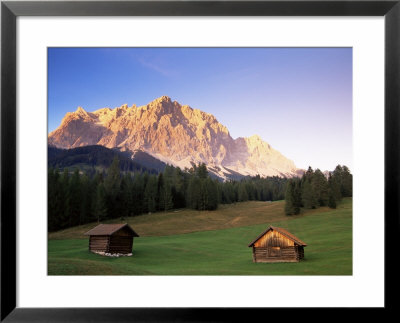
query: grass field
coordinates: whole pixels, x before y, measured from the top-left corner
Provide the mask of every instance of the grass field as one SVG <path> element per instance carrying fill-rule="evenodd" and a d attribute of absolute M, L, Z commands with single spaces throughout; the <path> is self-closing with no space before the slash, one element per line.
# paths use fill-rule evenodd
<path fill-rule="evenodd" d="M 214 212 L 199 212 L 190 210 L 146 215 L 125 219 L 141 236 L 134 240 L 132 257 L 109 258 L 90 253 L 88 249 L 88 238 L 81 235 L 96 224 L 91 224 L 49 234 L 48 249 L 48 275 L 55 275 L 352 275 L 352 199 L 344 199 L 337 209 L 322 208 L 305 212 L 297 216 L 288 217 L 283 214 L 284 202 L 248 202 L 225 206 Z M 305 250 L 305 259 L 298 263 L 279 263 L 269 264 L 252 262 L 252 250 L 246 246 L 270 225 L 281 226 L 297 236 L 308 244 Z"/>

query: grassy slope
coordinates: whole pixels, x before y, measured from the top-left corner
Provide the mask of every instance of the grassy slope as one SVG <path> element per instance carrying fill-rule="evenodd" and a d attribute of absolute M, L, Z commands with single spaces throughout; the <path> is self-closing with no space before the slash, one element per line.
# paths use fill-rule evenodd
<path fill-rule="evenodd" d="M 127 222 L 141 237 L 171 235 L 195 232 L 209 230 L 215 230 L 281 221 L 287 221 L 307 215 L 329 211 L 330 209 L 326 207 L 313 210 L 309 210 L 301 215 L 289 217 L 284 214 L 284 201 L 270 202 L 252 201 L 226 205 L 220 205 L 217 211 L 199 211 L 188 209 L 173 210 L 168 212 L 161 212 L 126 218 L 125 220 L 117 219 L 101 223 L 123 223 Z M 79 239 L 86 238 L 83 234 L 93 228 L 98 223 L 91 223 L 55 232 L 49 234 L 49 239 Z"/>
<path fill-rule="evenodd" d="M 49 240 L 49 261 L 48 274 L 53 275 L 215 275 L 352 275 L 352 204 L 348 198 L 336 210 L 324 209 L 313 210 L 297 217 L 286 217 L 277 211 L 283 210 L 283 202 L 265 204 L 262 208 L 259 202 L 240 203 L 236 205 L 221 209 L 217 213 L 186 211 L 181 213 L 153 214 L 145 222 L 147 215 L 128 220 L 135 221 L 133 225 L 142 235 L 134 240 L 133 257 L 109 258 L 89 253 L 87 239 L 72 239 L 76 237 L 81 237 L 80 232 L 88 228 L 76 228 L 53 234 L 53 239 Z M 305 259 L 299 263 L 282 263 L 272 264 L 252 263 L 252 250 L 246 246 L 269 225 L 283 226 L 308 244 L 305 250 Z M 194 232 L 189 234 L 178 234 L 184 232 Z M 67 236 L 68 240 L 59 240 Z"/>

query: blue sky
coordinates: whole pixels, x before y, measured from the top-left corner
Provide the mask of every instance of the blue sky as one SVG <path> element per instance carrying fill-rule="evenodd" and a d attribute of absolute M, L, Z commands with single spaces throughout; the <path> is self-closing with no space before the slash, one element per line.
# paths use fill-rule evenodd
<path fill-rule="evenodd" d="M 48 48 L 48 132 L 56 129 L 67 112 L 75 111 L 79 105 L 89 112 L 105 107 L 113 108 L 125 104 L 144 105 L 161 96 L 166 95 L 179 102 L 215 115 L 218 120 L 228 128 L 233 138 L 246 137 L 257 134 L 287 157 L 293 160 L 297 167 L 305 168 L 309 166 L 323 170 L 333 170 L 337 164 L 348 165 L 352 170 L 352 48 Z"/>

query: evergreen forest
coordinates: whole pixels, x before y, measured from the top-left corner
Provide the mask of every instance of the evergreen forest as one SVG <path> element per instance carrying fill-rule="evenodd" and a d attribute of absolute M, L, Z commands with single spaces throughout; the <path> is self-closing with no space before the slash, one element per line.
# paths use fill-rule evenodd
<path fill-rule="evenodd" d="M 166 211 L 172 209 L 189 208 L 197 210 L 216 210 L 219 204 L 228 204 L 253 200 L 262 201 L 273 201 L 286 199 L 285 214 L 290 215 L 299 214 L 301 208 L 315 208 L 322 206 L 336 207 L 336 203 L 343 197 L 352 196 L 352 175 L 347 167 L 338 165 L 334 171 L 330 173 L 328 178 L 318 169 L 314 171 L 310 167 L 301 178 L 261 177 L 245 177 L 240 180 L 232 180 L 222 181 L 210 175 L 205 164 L 194 165 L 191 169 L 182 169 L 168 165 L 158 173 L 141 170 L 129 171 L 121 171 L 120 160 L 116 155 L 111 164 L 106 170 L 93 172 L 84 172 L 78 168 L 70 169 L 66 167 L 62 169 L 49 166 L 48 173 L 48 231 L 51 232 L 91 222 L 100 222 L 112 219 L 119 219 L 123 220 L 127 217 Z"/>

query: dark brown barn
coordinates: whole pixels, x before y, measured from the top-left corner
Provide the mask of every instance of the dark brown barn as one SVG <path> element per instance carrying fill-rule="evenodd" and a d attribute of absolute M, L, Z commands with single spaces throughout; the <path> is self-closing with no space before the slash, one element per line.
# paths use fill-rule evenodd
<path fill-rule="evenodd" d="M 305 243 L 284 229 L 271 226 L 257 237 L 254 241 L 249 244 L 248 247 L 252 247 L 253 253 L 253 262 L 298 262 L 299 260 L 304 258 L 304 251 Z"/>
<path fill-rule="evenodd" d="M 89 251 L 98 253 L 123 254 L 128 254 L 132 253 L 132 249 L 133 241 L 134 237 L 140 237 L 128 224 L 99 224 L 99 225 L 84 234 L 89 236 Z"/>

